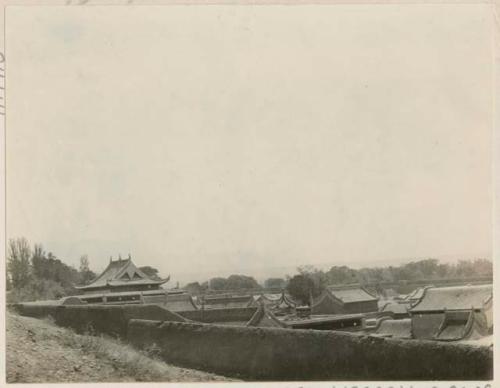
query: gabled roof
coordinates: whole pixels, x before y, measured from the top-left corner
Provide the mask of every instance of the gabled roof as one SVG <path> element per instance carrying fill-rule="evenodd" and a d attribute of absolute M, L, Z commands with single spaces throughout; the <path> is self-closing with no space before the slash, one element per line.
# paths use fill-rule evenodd
<path fill-rule="evenodd" d="M 275 302 L 274 307 L 279 309 L 294 308 L 299 304 L 289 296 L 283 291 L 279 299 Z"/>
<path fill-rule="evenodd" d="M 272 294 L 266 293 L 267 294 L 262 294 L 254 295 L 254 300 L 258 302 L 259 301 L 270 304 L 279 302 L 282 296 L 282 293 L 276 293 Z"/>
<path fill-rule="evenodd" d="M 406 296 L 404 299 L 408 301 L 419 301 L 422 297 L 423 296 L 426 289 L 428 288 L 435 287 L 433 286 L 423 286 L 425 287 L 420 287 L 416 289 Z"/>
<path fill-rule="evenodd" d="M 417 303 L 410 309 L 411 313 L 451 310 L 459 310 L 482 309 L 492 298 L 493 289 L 491 285 L 485 285 L 469 286 L 465 286 L 443 287 L 439 288 L 435 287 L 426 289 L 423 296 L 418 303 Z"/>
<path fill-rule="evenodd" d="M 261 305 L 256 311 L 249 321 L 247 322 L 246 326 L 263 327 L 276 327 L 287 328 L 288 326 L 283 322 L 276 318 L 272 312 L 268 310 L 265 306 Z"/>
<path fill-rule="evenodd" d="M 76 286 L 77 289 L 94 289 L 105 288 L 128 285 L 159 285 L 168 281 L 169 277 L 166 279 L 153 279 L 137 268 L 130 258 L 125 260 L 120 260 L 110 261 L 106 269 L 95 279 L 90 284 L 83 286 Z"/>
<path fill-rule="evenodd" d="M 205 308 L 235 308 L 248 307 L 253 304 L 254 300 L 253 295 L 238 295 L 234 296 L 225 294 L 227 295 L 207 296 L 204 297 L 203 304 Z"/>
<path fill-rule="evenodd" d="M 362 302 L 369 301 L 376 301 L 379 299 L 373 295 L 363 288 L 359 286 L 343 287 L 338 287 L 330 286 L 326 288 L 333 296 L 345 304 L 350 303 Z"/>
<path fill-rule="evenodd" d="M 388 302 L 379 310 L 382 312 L 391 312 L 395 314 L 407 314 L 408 312 L 409 305 L 408 303 L 404 303 Z"/>
<path fill-rule="evenodd" d="M 270 301 L 277 301 L 281 299 L 282 293 L 276 293 L 272 294 L 263 294 L 262 296 L 269 300 Z"/>

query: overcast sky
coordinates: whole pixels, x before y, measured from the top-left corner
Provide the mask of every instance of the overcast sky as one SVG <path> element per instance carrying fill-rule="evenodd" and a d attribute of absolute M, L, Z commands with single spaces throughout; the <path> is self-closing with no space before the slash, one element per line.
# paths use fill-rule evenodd
<path fill-rule="evenodd" d="M 7 10 L 7 229 L 9 237 L 23 236 L 46 247 L 66 262 L 77 266 L 80 255 L 88 253 L 92 269 L 102 270 L 112 256 L 132 254 L 137 265 L 151 265 L 178 280 L 202 280 L 214 274 L 245 273 L 261 276 L 290 273 L 297 264 L 347 264 L 353 266 L 398 262 L 428 256 L 442 258 L 491 256 L 491 201 L 492 49 L 490 12 L 487 5 L 443 5 L 309 6 L 71 7 L 14 7 Z"/>

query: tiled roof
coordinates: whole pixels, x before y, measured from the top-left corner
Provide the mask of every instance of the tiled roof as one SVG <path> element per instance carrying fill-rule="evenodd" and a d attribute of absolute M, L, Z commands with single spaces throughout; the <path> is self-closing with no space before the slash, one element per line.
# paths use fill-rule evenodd
<path fill-rule="evenodd" d="M 479 285 L 477 286 L 463 286 L 445 287 L 439 288 L 435 287 L 426 289 L 422 298 L 418 303 L 413 306 L 410 312 L 439 311 L 448 310 L 481 309 L 492 297 L 492 285 Z"/>
<path fill-rule="evenodd" d="M 360 287 L 339 288 L 337 287 L 327 287 L 329 292 L 336 298 L 340 300 L 344 303 L 350 303 L 379 300 L 378 298 L 369 293 L 364 289 Z"/>
<path fill-rule="evenodd" d="M 250 295 L 245 295 L 243 296 L 233 296 L 211 297 L 205 297 L 204 301 L 206 305 L 209 304 L 218 304 L 231 303 L 235 303 L 239 302 L 248 303 L 252 301 L 254 296 Z"/>
<path fill-rule="evenodd" d="M 291 298 L 290 296 L 283 292 L 281 295 L 281 296 L 276 303 L 276 307 L 281 309 L 291 307 L 296 307 L 299 303 Z"/>
<path fill-rule="evenodd" d="M 89 285 L 74 287 L 78 289 L 95 289 L 126 285 L 160 284 L 162 284 L 169 280 L 169 279 L 160 280 L 152 279 L 134 265 L 131 259 L 124 260 L 120 260 L 110 261 L 106 269 L 94 280 Z"/>
<path fill-rule="evenodd" d="M 409 304 L 400 303 L 392 302 L 388 302 L 379 310 L 382 312 L 391 312 L 395 314 L 404 314 L 408 313 Z"/>
<path fill-rule="evenodd" d="M 273 313 L 263 306 L 260 306 L 256 311 L 252 317 L 247 323 L 246 326 L 267 327 L 276 327 L 287 328 L 288 326 L 283 322 L 276 318 Z"/>
<path fill-rule="evenodd" d="M 209 309 L 214 308 L 235 308 L 248 307 L 253 303 L 254 299 L 252 295 L 245 295 L 231 296 L 225 295 L 221 297 L 217 296 L 217 297 L 210 296 L 212 297 L 205 297 L 203 303 L 205 308 Z"/>
<path fill-rule="evenodd" d="M 405 300 L 418 301 L 421 299 L 424 294 L 424 293 L 427 288 L 434 287 L 432 286 L 426 286 L 424 287 L 420 287 L 416 289 L 409 294 L 405 297 Z"/>
<path fill-rule="evenodd" d="M 262 296 L 268 300 L 271 301 L 279 301 L 281 298 L 282 294 L 280 293 L 276 293 L 274 294 L 263 294 Z"/>

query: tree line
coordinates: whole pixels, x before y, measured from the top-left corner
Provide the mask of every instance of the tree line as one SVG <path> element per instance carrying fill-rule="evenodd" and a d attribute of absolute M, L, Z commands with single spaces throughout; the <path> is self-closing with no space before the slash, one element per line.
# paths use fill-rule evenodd
<path fill-rule="evenodd" d="M 9 240 L 7 248 L 7 296 L 8 302 L 12 302 L 43 299 L 57 299 L 63 296 L 77 293 L 75 285 L 85 284 L 96 276 L 94 272 L 90 270 L 88 257 L 84 254 L 80 259 L 80 266 L 78 270 L 66 264 L 60 260 L 51 252 L 46 253 L 41 244 L 35 244 L 32 248 L 26 238 L 22 237 Z"/>
<path fill-rule="evenodd" d="M 244 290 L 275 289 L 281 289 L 285 288 L 287 283 L 284 278 L 268 278 L 263 285 L 259 284 L 255 278 L 250 276 L 235 274 L 226 277 L 215 277 L 201 283 L 199 282 L 193 282 L 189 283 L 183 288 L 191 294 L 198 295 L 211 291 L 221 291 Z"/>
<path fill-rule="evenodd" d="M 312 266 L 297 267 L 297 273 L 291 276 L 267 278 L 262 286 L 251 276 L 236 274 L 226 277 L 215 277 L 203 282 L 191 282 L 183 288 L 193 294 L 199 295 L 210 291 L 276 289 L 285 289 L 294 297 L 308 304 L 311 296 L 318 296 L 327 285 L 359 284 L 376 286 L 381 284 L 414 281 L 424 279 L 428 281 L 453 278 L 462 279 L 493 276 L 492 261 L 485 259 L 460 260 L 455 263 L 443 263 L 431 258 L 411 262 L 397 266 L 373 267 L 354 269 L 347 266 L 332 266 L 327 272 Z M 32 248 L 27 240 L 22 237 L 9 240 L 7 248 L 7 278 L 8 302 L 45 299 L 56 299 L 66 295 L 75 295 L 78 291 L 73 286 L 87 284 L 95 278 L 96 274 L 90 269 L 87 255 L 81 256 L 79 268 L 77 269 L 64 263 L 51 252 L 45 252 L 41 244 L 35 244 Z M 150 266 L 138 267 L 151 278 L 159 278 L 158 270 Z"/>
<path fill-rule="evenodd" d="M 326 286 L 333 285 L 359 284 L 363 286 L 371 286 L 377 293 L 383 294 L 383 284 L 402 283 L 423 280 L 427 282 L 450 279 L 493 278 L 493 266 L 490 260 L 480 258 L 469 260 L 460 260 L 455 263 L 442 263 L 436 259 L 430 258 L 411 262 L 399 266 L 369 267 L 358 269 L 353 269 L 347 266 L 333 266 L 327 271 L 320 270 L 312 266 L 302 266 L 297 269 L 298 273 L 292 277 L 287 277 L 287 290 L 291 295 L 307 305 L 311 298 L 319 295 Z"/>
<path fill-rule="evenodd" d="M 319 295 L 326 286 L 333 285 L 359 284 L 363 286 L 370 286 L 378 292 L 383 294 L 383 284 L 418 281 L 416 280 L 434 281 L 448 279 L 465 279 L 479 277 L 493 277 L 492 261 L 486 259 L 460 260 L 455 263 L 443 263 L 431 258 L 411 262 L 397 266 L 373 267 L 367 267 L 359 269 L 354 269 L 347 266 L 333 266 L 327 271 L 321 270 L 313 266 L 299 266 L 295 275 L 278 278 L 268 278 L 264 283 L 263 288 L 253 277 L 242 275 L 232 275 L 227 278 L 216 277 L 202 283 L 196 282 L 190 283 L 184 287 L 186 291 L 198 295 L 212 291 L 260 289 L 285 289 L 290 295 L 307 305 L 311 298 Z"/>
<path fill-rule="evenodd" d="M 75 295 L 80 292 L 74 287 L 90 283 L 96 277 L 96 273 L 90 269 L 88 255 L 81 255 L 78 269 L 66 264 L 55 256 L 52 252 L 46 252 L 41 244 L 36 244 L 32 247 L 25 237 L 10 239 L 7 246 L 7 275 L 6 279 L 7 299 L 9 303 L 24 301 L 55 299 L 70 295 Z M 160 279 L 158 270 L 150 266 L 138 267 L 148 276 L 154 279 Z"/>

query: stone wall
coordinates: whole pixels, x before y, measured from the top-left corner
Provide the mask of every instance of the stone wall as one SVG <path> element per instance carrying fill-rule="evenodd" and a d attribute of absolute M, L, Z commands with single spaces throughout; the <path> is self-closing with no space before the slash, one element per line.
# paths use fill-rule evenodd
<path fill-rule="evenodd" d="M 65 327 L 69 327 L 80 333 L 88 332 L 93 333 L 99 333 L 126 338 L 128 321 L 131 319 L 146 319 L 164 321 L 172 321 L 185 322 L 186 319 L 158 305 L 89 305 L 67 306 L 55 304 L 18 304 L 15 308 L 22 315 L 40 318 L 51 316 L 57 325 Z"/>
<path fill-rule="evenodd" d="M 206 323 L 223 322 L 246 322 L 250 320 L 257 310 L 257 307 L 247 307 L 245 308 L 212 309 L 189 311 L 178 311 L 177 313 L 185 318 L 193 321 Z"/>
<path fill-rule="evenodd" d="M 52 316 L 57 324 L 83 332 L 88 331 L 122 337 L 140 348 L 155 344 L 160 349 L 162 358 L 169 363 L 251 380 L 422 380 L 487 380 L 492 378 L 493 362 L 493 353 L 491 348 L 432 341 L 401 340 L 340 332 L 309 330 L 292 330 L 277 328 L 261 328 L 213 325 L 186 322 L 186 318 L 201 318 L 195 315 L 201 311 L 189 312 L 182 317 L 157 305 L 79 306 L 48 304 L 27 304 L 15 306 L 20 314 L 36 317 Z M 228 317 L 228 311 L 206 310 L 204 319 L 233 321 L 237 320 L 248 321 L 255 312 L 254 309 L 231 309 Z"/>
<path fill-rule="evenodd" d="M 356 335 L 347 333 L 307 330 L 291 330 L 271 328 L 257 328 L 156 321 L 130 320 L 127 339 L 139 349 L 154 344 L 160 349 L 160 356 L 167 362 L 179 365 L 252 380 L 445 380 L 486 380 L 492 378 L 493 356 L 491 348 L 425 341 L 411 341 Z"/>

